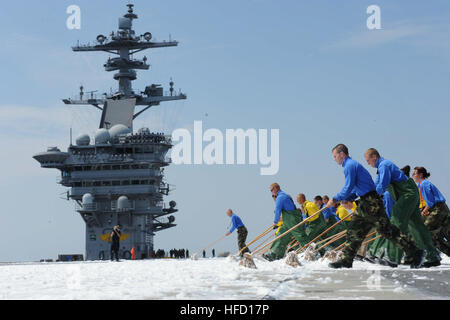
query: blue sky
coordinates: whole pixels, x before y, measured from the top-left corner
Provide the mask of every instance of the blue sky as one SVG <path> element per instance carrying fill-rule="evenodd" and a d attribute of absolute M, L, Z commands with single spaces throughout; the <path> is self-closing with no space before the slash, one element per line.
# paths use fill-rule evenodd
<path fill-rule="evenodd" d="M 350 1 L 307 1 L 243 0 L 217 1 L 195 0 L 151 1 L 135 0 L 135 10 L 139 17 L 134 26 L 139 35 L 149 30 L 158 41 L 171 38 L 180 41 L 180 47 L 145 51 L 152 68 L 147 72 L 139 72 L 133 87 L 140 90 L 150 83 L 162 83 L 167 89 L 171 76 L 177 88 L 188 94 L 188 100 L 163 104 L 148 111 L 136 124 L 136 129 L 143 125 L 170 133 L 175 128 L 191 128 L 195 120 L 202 120 L 204 129 L 251 128 L 280 129 L 280 170 L 276 176 L 259 176 L 259 166 L 244 165 L 238 166 L 172 166 L 166 169 L 166 179 L 177 188 L 166 200 L 177 200 L 180 212 L 175 215 L 178 227 L 156 234 L 155 248 L 188 247 L 192 252 L 224 234 L 230 220 L 224 213 L 230 206 L 241 216 L 249 231 L 249 240 L 266 229 L 273 217 L 273 203 L 267 187 L 276 180 L 292 196 L 304 192 L 310 200 L 317 194 L 336 194 L 343 184 L 342 170 L 333 162 L 330 150 L 336 143 L 346 142 L 354 159 L 363 162 L 363 151 L 374 146 L 385 156 L 399 165 L 424 165 L 431 173 L 431 179 L 446 197 L 450 197 L 448 80 L 450 72 L 450 4 L 446 1 Z M 76 95 L 80 83 L 89 91 L 107 92 L 118 85 L 102 67 L 109 55 L 100 53 L 73 53 L 69 48 L 77 42 L 86 43 L 117 29 L 117 19 L 125 13 L 127 1 L 110 0 L 56 1 L 33 2 L 19 0 L 3 4 L 0 14 L 3 36 L 0 57 L 2 64 L 0 116 L 0 144 L 2 148 L 0 188 L 5 203 L 0 215 L 0 224 L 6 245 L 0 248 L 0 261 L 17 261 L 56 258 L 58 253 L 84 253 L 84 226 L 72 203 L 59 198 L 66 190 L 56 183 L 57 170 L 42 170 L 31 156 L 54 145 L 66 150 L 69 143 L 69 128 L 73 126 L 74 134 L 95 132 L 100 116 L 96 109 L 87 107 L 65 107 L 60 99 Z M 66 8 L 73 3 L 81 7 L 81 30 L 68 30 Z M 381 30 L 368 30 L 366 8 L 374 3 L 381 7 Z M 216 251 L 234 251 L 236 246 L 235 234 L 217 245 Z"/>

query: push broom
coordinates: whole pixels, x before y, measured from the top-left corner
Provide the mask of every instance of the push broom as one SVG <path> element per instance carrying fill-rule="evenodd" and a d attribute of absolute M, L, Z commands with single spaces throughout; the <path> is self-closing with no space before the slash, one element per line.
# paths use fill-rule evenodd
<path fill-rule="evenodd" d="M 291 232 L 295 229 L 301 226 L 312 219 L 314 217 L 319 214 L 324 210 L 327 208 L 325 207 L 324 207 L 312 215 L 305 219 L 299 223 L 275 238 L 259 249 L 250 254 L 249 253 L 245 253 L 242 259 L 239 264 L 246 267 L 256 269 L 256 266 L 254 262 L 252 257 L 253 255 L 267 247 L 277 240 L 280 239 L 285 236 Z"/>
<path fill-rule="evenodd" d="M 301 248 L 298 249 L 294 252 L 290 252 L 286 259 L 286 264 L 295 267 L 299 265 L 298 259 L 297 258 L 297 254 L 298 254 L 302 251 L 310 246 L 315 241 L 334 228 L 341 223 L 346 219 L 350 217 L 354 214 L 354 211 L 353 211 L 345 217 L 328 228 L 308 243 Z M 322 210 L 326 208 L 325 206 Z M 317 211 L 320 212 L 321 210 Z"/>
<path fill-rule="evenodd" d="M 211 243 L 204 248 L 193 254 L 191 257 L 192 260 L 197 260 L 197 254 L 198 254 L 203 251 L 215 244 L 227 236 L 225 235 L 223 235 L 223 236 Z"/>

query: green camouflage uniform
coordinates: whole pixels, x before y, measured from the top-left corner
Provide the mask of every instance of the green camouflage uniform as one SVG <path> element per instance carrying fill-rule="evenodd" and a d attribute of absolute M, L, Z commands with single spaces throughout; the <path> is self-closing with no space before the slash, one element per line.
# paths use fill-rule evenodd
<path fill-rule="evenodd" d="M 427 252 L 425 261 L 431 262 L 440 260 L 439 254 L 433 244 L 433 241 L 430 233 L 425 226 L 419 210 L 420 197 L 418 189 L 413 180 L 411 178 L 402 182 L 389 184 L 388 190 L 392 197 L 395 203 L 392 209 L 392 216 L 390 222 L 398 228 L 402 233 L 411 235 L 417 247 Z M 370 247 L 369 254 L 378 258 L 383 259 L 396 264 L 400 264 L 403 255 L 403 251 L 390 241 L 384 238 L 378 238 Z"/>
<path fill-rule="evenodd" d="M 300 246 L 303 246 L 308 243 L 308 239 L 305 230 L 302 225 L 300 226 L 281 238 L 275 241 L 272 245 L 268 253 L 267 252 L 264 256 L 266 259 L 271 261 L 283 258 L 288 245 L 292 240 L 292 236 L 298 241 Z M 277 235 L 278 236 L 282 234 L 294 226 L 298 224 L 302 221 L 302 217 L 299 211 L 297 210 L 288 211 L 282 210 L 283 224 L 280 229 Z"/>
<path fill-rule="evenodd" d="M 417 248 L 410 237 L 400 232 L 399 228 L 391 224 L 385 212 L 383 201 L 376 191 L 373 191 L 360 198 L 356 211 L 356 213 L 349 225 L 346 238 L 347 242 L 343 250 L 343 260 L 349 263 L 351 263 L 356 255 L 358 250 L 366 236 L 373 227 L 386 238 L 394 243 L 399 247 L 404 250 L 409 257 L 413 256 Z"/>
<path fill-rule="evenodd" d="M 450 212 L 448 206 L 443 202 L 439 202 L 434 205 L 431 209 L 429 209 L 430 214 L 424 217 L 425 219 L 425 225 L 430 232 L 434 243 L 437 248 L 448 256 L 450 256 Z"/>
<path fill-rule="evenodd" d="M 245 246 L 246 248 L 246 240 L 248 233 L 248 232 L 245 226 L 244 226 L 237 228 L 237 232 L 238 244 L 239 250 L 242 250 Z M 250 253 L 250 250 L 247 248 L 241 252 L 241 256 L 243 256 L 243 254 L 247 252 Z"/>

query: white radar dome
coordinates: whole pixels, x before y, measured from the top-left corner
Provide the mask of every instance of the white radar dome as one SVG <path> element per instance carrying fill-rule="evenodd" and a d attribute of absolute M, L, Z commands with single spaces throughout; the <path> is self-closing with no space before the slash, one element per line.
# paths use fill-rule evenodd
<path fill-rule="evenodd" d="M 108 130 L 104 128 L 99 128 L 95 134 L 95 144 L 106 144 L 110 139 L 110 134 Z"/>

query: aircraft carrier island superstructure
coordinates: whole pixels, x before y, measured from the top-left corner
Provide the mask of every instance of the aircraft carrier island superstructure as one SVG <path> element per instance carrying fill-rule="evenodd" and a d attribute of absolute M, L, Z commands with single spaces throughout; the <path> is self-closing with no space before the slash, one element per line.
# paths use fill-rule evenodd
<path fill-rule="evenodd" d="M 119 82 L 118 92 L 105 94 L 99 99 L 92 94 L 86 94 L 81 85 L 79 99 L 63 99 L 64 104 L 77 105 L 89 105 L 101 110 L 100 124 L 93 138 L 86 134 L 77 137 L 75 145 L 69 145 L 67 152 L 63 152 L 54 147 L 33 156 L 44 168 L 55 168 L 61 171 L 60 184 L 70 188 L 67 197 L 75 201 L 76 210 L 86 223 L 86 260 L 110 259 L 110 235 L 114 225 L 119 224 L 122 232 L 119 255 L 126 259 L 130 257 L 130 249 L 134 246 L 137 259 L 146 258 L 153 249 L 153 238 L 156 232 L 175 226 L 173 213 L 177 212 L 175 201 L 170 201 L 167 207 L 162 198 L 169 193 L 169 185 L 164 180 L 164 167 L 170 165 L 170 159 L 165 155 L 172 146 L 170 136 L 153 132 L 148 128 L 141 128 L 134 133 L 133 128 L 133 120 L 151 107 L 166 101 L 186 99 L 186 95 L 182 93 L 175 93 L 171 80 L 169 93 L 165 95 L 160 84 L 148 85 L 143 92 L 138 93 L 134 92 L 131 83 L 137 77 L 135 69 L 148 70 L 147 57 L 137 61 L 132 55 L 147 49 L 177 46 L 178 41 L 153 42 L 151 33 L 147 32 L 141 35 L 136 35 L 132 25 L 137 16 L 133 11 L 133 5 L 129 4 L 127 13 L 119 19 L 119 29 L 108 36 L 98 35 L 94 45 L 78 45 L 72 48 L 75 52 L 103 51 L 118 56 L 108 59 L 104 66 L 106 71 L 117 71 L 113 78 Z"/>

